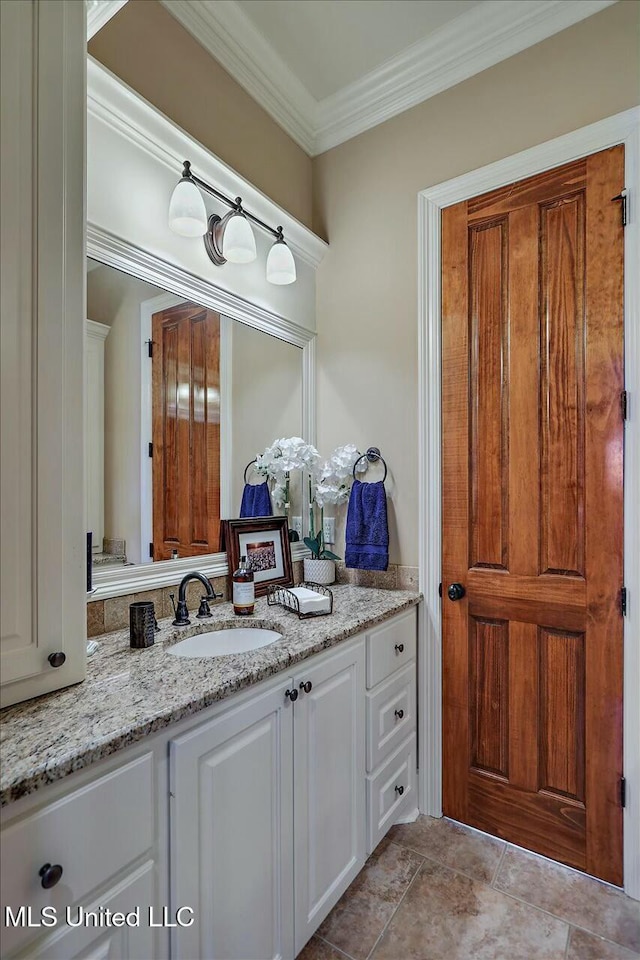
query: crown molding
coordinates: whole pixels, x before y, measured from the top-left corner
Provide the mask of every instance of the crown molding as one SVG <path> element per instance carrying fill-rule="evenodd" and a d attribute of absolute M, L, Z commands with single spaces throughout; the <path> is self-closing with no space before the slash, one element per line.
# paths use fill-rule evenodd
<path fill-rule="evenodd" d="M 85 0 L 86 8 L 87 30 L 87 42 L 126 4 L 127 0 Z"/>
<path fill-rule="evenodd" d="M 312 96 L 233 0 L 160 0 L 165 7 L 308 154 L 315 156 L 379 124 L 487 68 L 610 6 L 617 0 L 488 0 L 452 21 L 352 84 L 319 101 Z"/>
<path fill-rule="evenodd" d="M 265 222 L 282 224 L 287 242 L 296 256 L 313 268 L 317 268 L 327 249 L 327 243 L 275 203 L 114 75 L 92 58 L 87 57 L 87 106 L 88 112 L 170 169 L 179 180 L 185 157 L 191 160 L 194 172 L 228 197 L 242 196 L 245 207 Z"/>
<path fill-rule="evenodd" d="M 315 120 L 317 102 L 240 8 L 231 0 L 161 0 L 164 6 L 178 21 L 273 118 L 308 154 L 313 155 Z"/>
<path fill-rule="evenodd" d="M 315 136 L 315 154 L 321 153 L 375 126 L 611 5 L 617 0 L 485 0 L 485 2 L 452 21 L 359 80 L 319 103 Z"/>

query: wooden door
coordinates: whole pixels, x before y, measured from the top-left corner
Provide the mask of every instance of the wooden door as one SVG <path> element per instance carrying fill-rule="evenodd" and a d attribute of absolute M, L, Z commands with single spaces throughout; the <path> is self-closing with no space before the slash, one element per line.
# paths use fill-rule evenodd
<path fill-rule="evenodd" d="M 195 556 L 217 552 L 219 548 L 220 506 L 220 319 L 218 314 L 194 304 L 186 303 L 153 315 L 152 324 L 153 358 L 153 560 L 169 559 L 175 549 L 180 557 Z"/>
<path fill-rule="evenodd" d="M 195 924 L 175 929 L 171 955 L 186 960 L 283 960 L 293 956 L 293 723 L 294 705 L 284 694 L 293 685 L 286 676 L 276 688 L 260 694 L 170 742 L 171 814 L 171 903 L 193 907 Z"/>
<path fill-rule="evenodd" d="M 366 857 L 365 728 L 364 640 L 305 669 L 303 664 L 294 684 L 299 695 L 294 705 L 294 796 L 295 956 L 298 954 L 364 865 Z"/>
<path fill-rule="evenodd" d="M 623 242 L 620 205 L 612 200 L 624 187 L 624 148 L 617 147 L 448 208 L 442 216 L 443 656 L 444 814 L 617 884 L 622 882 L 622 624 L 620 608 L 623 546 Z M 446 591 L 457 582 L 467 591 L 462 600 L 450 600 Z"/>

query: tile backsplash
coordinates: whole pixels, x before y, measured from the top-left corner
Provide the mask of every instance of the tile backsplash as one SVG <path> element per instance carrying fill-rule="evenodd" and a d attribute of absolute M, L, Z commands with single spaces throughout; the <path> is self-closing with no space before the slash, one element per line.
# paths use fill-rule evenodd
<path fill-rule="evenodd" d="M 87 602 L 87 637 L 91 638 L 106 633 L 127 628 L 129 624 L 129 604 L 138 601 L 150 601 L 154 603 L 156 618 L 161 619 L 173 616 L 173 608 L 169 594 L 177 596 L 179 584 L 159 589 L 101 600 Z M 393 564 L 384 572 L 346 569 L 343 562 L 337 562 L 336 582 L 389 590 L 400 589 L 418 591 L 418 568 Z M 188 583 L 186 595 L 189 610 L 196 612 L 204 589 L 198 581 Z M 224 595 L 217 603 L 228 599 L 228 583 L 226 577 L 216 577 L 212 582 L 215 593 Z M 303 578 L 303 561 L 295 561 L 293 565 L 294 582 L 299 583 Z"/>

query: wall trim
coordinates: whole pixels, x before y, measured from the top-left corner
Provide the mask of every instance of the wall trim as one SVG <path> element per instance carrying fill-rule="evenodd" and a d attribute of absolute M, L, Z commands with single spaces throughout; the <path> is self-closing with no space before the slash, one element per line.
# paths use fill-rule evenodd
<path fill-rule="evenodd" d="M 243 88 L 307 154 L 313 155 L 315 135 L 314 131 L 317 102 L 240 7 L 232 2 L 211 2 L 199 0 L 162 0 L 163 5 L 172 15 L 227 71 Z"/>
<path fill-rule="evenodd" d="M 126 4 L 127 0 L 85 0 L 86 12 L 87 42 Z"/>
<path fill-rule="evenodd" d="M 487 0 L 451 21 L 354 82 L 323 99 L 316 100 L 234 0 L 161 0 L 165 7 L 309 156 L 317 155 L 381 123 L 427 99 L 611 5 L 616 0 Z"/>
<path fill-rule="evenodd" d="M 418 269 L 419 411 L 419 514 L 420 588 L 425 598 L 420 619 L 419 696 L 422 704 L 420 746 L 420 808 L 423 813 L 441 817 L 442 761 L 441 617 L 438 590 L 441 566 L 441 460 L 440 217 L 442 208 L 622 142 L 625 146 L 626 182 L 629 193 L 629 221 L 625 231 L 625 380 L 630 396 L 630 413 L 625 432 L 625 508 L 624 563 L 629 602 L 624 627 L 624 769 L 627 782 L 627 804 L 624 814 L 624 889 L 628 895 L 640 900 L 640 744 L 636 733 L 640 727 L 640 614 L 640 510 L 635 493 L 640 487 L 640 276 L 636 267 L 640 257 L 640 107 L 636 107 L 469 173 L 421 191 L 418 196 Z"/>
<path fill-rule="evenodd" d="M 313 268 L 318 267 L 329 245 L 236 172 L 95 60 L 87 56 L 87 113 L 96 118 L 174 173 L 177 182 L 180 177 L 184 158 L 192 161 L 193 172 L 229 197 L 241 196 L 246 208 L 267 223 L 282 225 L 287 242 L 296 256 Z"/>
<path fill-rule="evenodd" d="M 315 418 L 315 333 L 196 276 L 165 260 L 93 225 L 87 224 L 87 256 L 164 289 L 168 297 L 172 294 L 184 299 L 192 300 L 219 313 L 301 348 L 303 409 L 302 414 L 303 435 L 315 444 L 316 427 Z M 94 590 L 86 596 L 88 601 L 140 592 L 174 584 L 193 566 L 193 558 L 181 558 L 174 561 L 118 567 L 106 570 L 94 569 L 93 580 Z M 198 559 L 198 570 L 211 577 L 227 575 L 228 570 L 225 553 L 217 553 Z M 303 543 L 292 544 L 292 560 L 300 559 L 308 553 Z"/>
<path fill-rule="evenodd" d="M 389 119 L 609 6 L 614 0 L 546 0 L 542 3 L 525 0 L 487 0 L 411 46 L 370 73 L 319 103 L 315 133 L 315 154 L 321 153 Z"/>

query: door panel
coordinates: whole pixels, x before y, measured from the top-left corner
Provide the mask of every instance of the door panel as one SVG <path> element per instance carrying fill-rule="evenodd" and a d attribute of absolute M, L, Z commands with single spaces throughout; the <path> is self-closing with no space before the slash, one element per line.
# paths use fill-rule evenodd
<path fill-rule="evenodd" d="M 622 622 L 618 605 L 622 576 L 622 422 L 619 403 L 623 384 L 623 244 L 618 205 L 610 201 L 623 188 L 624 148 L 617 147 L 446 209 L 442 219 L 443 575 L 444 813 L 618 884 L 622 882 L 622 818 L 617 796 L 622 768 Z M 455 603 L 446 598 L 446 586 L 454 581 L 464 584 L 467 596 Z"/>
<path fill-rule="evenodd" d="M 153 315 L 153 342 L 153 560 L 169 559 L 175 549 L 179 556 L 196 556 L 217 552 L 219 545 L 220 510 L 220 318 L 214 312 L 193 304 L 187 303 Z"/>

